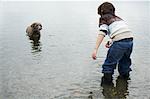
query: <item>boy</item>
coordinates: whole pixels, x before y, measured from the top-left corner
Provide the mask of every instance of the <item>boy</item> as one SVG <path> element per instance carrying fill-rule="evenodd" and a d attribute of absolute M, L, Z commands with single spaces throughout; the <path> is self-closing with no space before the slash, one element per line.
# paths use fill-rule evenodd
<path fill-rule="evenodd" d="M 99 25 L 100 29 L 99 34 L 97 39 L 95 48 L 92 54 L 92 58 L 95 60 L 98 49 L 100 45 L 103 40 L 103 38 L 107 35 L 111 38 L 113 43 L 112 43 L 111 47 L 108 42 L 105 46 L 109 48 L 107 55 L 107 56 L 103 65 L 102 66 L 102 73 L 104 73 L 104 79 L 109 82 L 110 81 L 112 81 L 112 76 L 116 67 L 116 65 L 118 65 L 118 69 L 120 76 L 120 77 L 127 78 L 129 77 L 129 73 L 131 70 L 130 65 L 131 67 L 131 61 L 130 56 L 132 52 L 133 42 L 133 35 L 129 28 L 128 27 L 123 20 L 119 17 L 115 15 L 115 8 L 112 4 L 108 2 L 105 2 L 99 6 L 98 9 L 98 14 L 101 16 L 99 20 Z"/>

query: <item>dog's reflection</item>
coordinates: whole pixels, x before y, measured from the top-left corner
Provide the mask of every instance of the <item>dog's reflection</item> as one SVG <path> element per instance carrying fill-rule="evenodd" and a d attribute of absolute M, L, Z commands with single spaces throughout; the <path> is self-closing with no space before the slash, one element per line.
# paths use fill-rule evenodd
<path fill-rule="evenodd" d="M 106 97 L 104 98 L 113 99 L 111 98 L 116 99 L 126 99 L 126 96 L 129 94 L 128 89 L 128 79 L 125 79 L 119 76 L 118 76 L 116 80 L 116 85 L 115 87 L 113 82 L 112 82 L 108 84 L 105 84 L 102 79 L 101 82 L 101 86 L 103 87 L 102 94 Z M 103 79 L 103 77 L 101 78 Z"/>
<path fill-rule="evenodd" d="M 42 46 L 40 45 L 42 45 L 40 41 L 35 41 L 37 42 L 33 41 L 31 42 L 32 46 L 31 44 L 32 49 L 32 53 L 39 52 L 41 52 Z"/>
<path fill-rule="evenodd" d="M 42 46 L 42 45 L 39 39 L 41 38 L 39 36 L 35 36 L 35 35 L 31 37 L 29 37 L 29 38 L 31 45 L 32 50 L 31 48 L 32 52 L 32 53 L 39 52 L 41 52 Z"/>

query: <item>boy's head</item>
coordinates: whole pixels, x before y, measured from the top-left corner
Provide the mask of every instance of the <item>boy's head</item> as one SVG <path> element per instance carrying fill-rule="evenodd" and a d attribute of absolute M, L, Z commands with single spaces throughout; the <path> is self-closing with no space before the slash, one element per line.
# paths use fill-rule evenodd
<path fill-rule="evenodd" d="M 113 6 L 114 5 L 108 2 L 105 2 L 99 6 L 98 9 L 98 14 L 102 16 L 106 14 L 116 15 L 115 14 L 115 7 Z"/>

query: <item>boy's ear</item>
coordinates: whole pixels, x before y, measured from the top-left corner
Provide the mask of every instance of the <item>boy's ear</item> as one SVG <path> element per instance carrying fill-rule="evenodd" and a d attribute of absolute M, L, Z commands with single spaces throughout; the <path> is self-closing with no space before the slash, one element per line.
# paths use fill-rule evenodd
<path fill-rule="evenodd" d="M 104 18 L 103 17 L 103 16 L 99 18 L 99 28 L 100 26 L 100 25 L 105 24 L 107 24 L 107 20 Z"/>

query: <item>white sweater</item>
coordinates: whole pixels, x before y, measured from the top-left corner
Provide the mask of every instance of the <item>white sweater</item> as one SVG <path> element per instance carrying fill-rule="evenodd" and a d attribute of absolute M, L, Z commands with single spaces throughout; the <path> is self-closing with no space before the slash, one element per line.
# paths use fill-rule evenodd
<path fill-rule="evenodd" d="M 131 31 L 123 20 L 119 21 L 116 21 L 110 24 L 109 26 L 105 24 L 102 24 L 100 27 L 100 31 L 103 30 L 107 31 L 107 33 L 106 34 L 103 32 L 98 33 L 101 34 L 105 36 L 105 35 L 109 34 L 108 35 L 113 41 L 117 41 L 122 39 L 129 38 L 133 37 L 133 35 Z"/>

